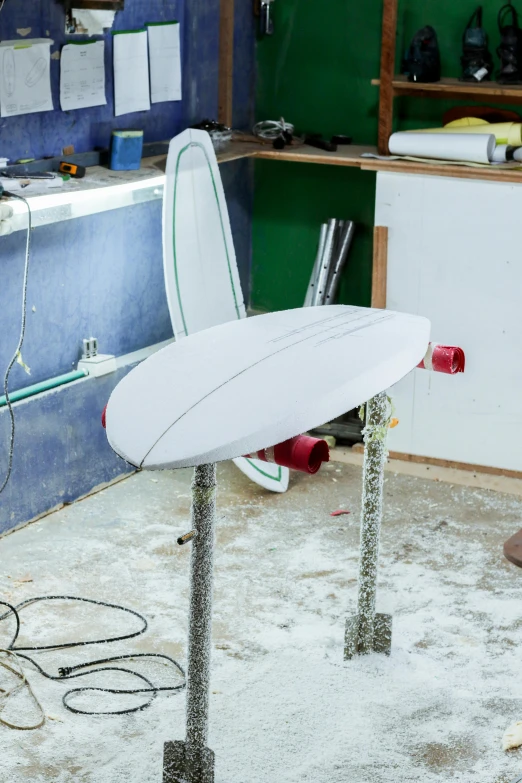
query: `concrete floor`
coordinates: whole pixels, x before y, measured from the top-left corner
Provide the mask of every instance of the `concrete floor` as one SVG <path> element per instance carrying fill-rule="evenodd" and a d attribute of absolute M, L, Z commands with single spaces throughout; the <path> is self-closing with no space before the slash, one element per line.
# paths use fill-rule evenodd
<path fill-rule="evenodd" d="M 291 489 L 284 497 L 268 494 L 251 484 L 230 464 L 218 466 L 220 481 L 210 745 L 217 753 L 217 783 L 389 783 L 418 782 L 507 783 L 522 773 L 522 752 L 503 753 L 500 742 L 506 726 L 522 718 L 521 646 L 522 636 L 522 573 L 502 559 L 502 542 L 522 526 L 522 497 L 387 473 L 379 601 L 380 610 L 394 613 L 394 646 L 391 658 L 374 656 L 343 663 L 344 620 L 355 608 L 361 468 L 355 465 L 329 464 L 315 477 L 292 475 Z M 140 474 L 0 539 L 0 598 L 16 603 L 35 595 L 71 594 L 122 603 L 145 614 L 151 623 L 145 635 L 121 644 L 41 654 L 38 658 L 47 669 L 122 652 L 166 652 L 184 663 L 190 546 L 178 548 L 175 537 L 189 529 L 190 472 Z M 0 726 L 0 779 L 9 783 L 161 783 L 162 743 L 184 736 L 184 695 L 159 696 L 149 709 L 131 716 L 89 718 L 68 713 L 60 701 L 67 686 L 47 681 L 28 669 L 29 678 L 50 719 L 40 731 L 21 733 Z M 136 627 L 132 618 L 116 616 L 108 610 L 57 606 L 34 605 L 24 613 L 21 640 L 41 644 L 106 635 Z M 168 682 L 172 672 L 166 667 L 135 665 L 157 681 Z M 108 704 L 99 697 L 84 696 L 82 703 L 96 709 Z M 6 622 L 0 625 L 0 648 L 9 635 Z M 99 675 L 96 684 L 114 683 L 112 675 Z M 330 512 L 342 507 L 351 515 L 332 518 Z"/>

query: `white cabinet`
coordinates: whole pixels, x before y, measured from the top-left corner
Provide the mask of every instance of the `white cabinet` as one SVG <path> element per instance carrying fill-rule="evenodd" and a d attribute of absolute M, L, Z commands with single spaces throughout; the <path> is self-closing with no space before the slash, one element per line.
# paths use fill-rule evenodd
<path fill-rule="evenodd" d="M 522 185 L 440 177 L 383 173 L 378 173 L 375 224 L 389 227 L 387 287 L 387 308 L 427 316 L 432 322 L 432 339 L 438 343 L 459 345 L 465 350 L 467 365 L 464 375 L 448 376 L 416 370 L 392 390 L 401 426 L 391 431 L 390 450 L 409 454 L 518 471 L 522 471 Z"/>

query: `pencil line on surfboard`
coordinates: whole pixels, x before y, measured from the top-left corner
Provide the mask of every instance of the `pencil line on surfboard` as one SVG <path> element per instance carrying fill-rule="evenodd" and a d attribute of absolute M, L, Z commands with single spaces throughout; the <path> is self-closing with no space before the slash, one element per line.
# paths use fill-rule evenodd
<path fill-rule="evenodd" d="M 259 360 L 243 368 L 235 374 L 216 386 L 200 398 L 186 410 L 158 437 L 149 450 L 144 456 L 140 466 L 141 468 L 144 462 L 160 440 L 164 437 L 167 432 L 179 423 L 179 421 L 183 418 L 201 403 L 222 388 L 253 368 L 273 358 L 273 357 L 307 341 L 318 337 L 318 334 L 308 334 L 301 339 L 294 342 L 260 358 Z M 385 319 L 375 319 L 364 326 L 360 325 L 353 331 L 362 331 L 367 328 L 371 328 L 375 323 Z M 345 332 L 343 337 L 350 336 L 352 332 Z M 332 319 L 323 319 L 324 322 Z"/>

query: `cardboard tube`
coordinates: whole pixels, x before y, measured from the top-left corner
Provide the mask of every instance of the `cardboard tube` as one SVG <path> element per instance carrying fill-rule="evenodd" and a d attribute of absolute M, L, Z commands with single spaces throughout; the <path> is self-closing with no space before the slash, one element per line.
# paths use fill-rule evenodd
<path fill-rule="evenodd" d="M 390 137 L 389 144 L 390 153 L 397 155 L 410 156 L 450 161 L 460 161 L 478 163 L 489 163 L 494 153 L 496 142 L 494 135 L 479 134 L 439 133 L 408 132 L 396 132 Z"/>
<path fill-rule="evenodd" d="M 254 454 L 245 456 L 277 464 L 291 469 L 310 474 L 315 474 L 320 468 L 323 462 L 329 462 L 329 448 L 326 441 L 308 436 L 300 435 L 275 446 L 261 450 Z"/>
<path fill-rule="evenodd" d="M 513 159 L 514 148 L 506 144 L 497 144 L 492 157 L 492 162 L 499 163 L 504 163 L 508 161 Z"/>
<path fill-rule="evenodd" d="M 465 368 L 465 352 L 459 347 L 442 345 L 435 343 L 430 343 L 426 354 L 423 360 L 419 363 L 418 367 L 426 370 L 448 374 L 455 374 L 464 372 Z"/>
<path fill-rule="evenodd" d="M 511 146 L 522 146 L 522 123 L 509 122 L 503 123 L 486 123 L 468 125 L 464 125 L 457 121 L 459 124 L 452 123 L 440 128 L 425 129 L 414 131 L 408 131 L 408 133 L 451 134 L 494 135 L 498 144 L 508 144 Z"/>

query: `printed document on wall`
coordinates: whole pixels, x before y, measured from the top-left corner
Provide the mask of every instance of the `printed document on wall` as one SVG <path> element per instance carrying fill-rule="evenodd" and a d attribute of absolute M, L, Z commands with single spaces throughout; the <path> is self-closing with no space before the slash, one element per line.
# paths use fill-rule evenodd
<path fill-rule="evenodd" d="M 23 41 L 5 41 L 0 44 L 0 67 L 1 71 L 0 86 L 0 112 L 2 117 L 7 117 L 38 112 L 53 110 L 50 76 L 50 46 L 54 42 L 50 39 L 28 39 Z"/>
<path fill-rule="evenodd" d="M 133 112 L 150 110 L 149 70 L 147 36 L 147 30 L 137 30 L 135 31 L 113 33 L 114 39 L 114 80 L 115 102 L 115 115 L 117 116 Z"/>
<path fill-rule="evenodd" d="M 148 25 L 151 95 L 151 102 L 155 103 L 182 100 L 180 26 L 179 22 L 168 22 Z"/>
<path fill-rule="evenodd" d="M 65 111 L 97 106 L 106 105 L 104 51 L 105 47 L 104 40 L 86 43 L 65 45 L 62 49 L 61 61 L 60 101 L 62 110 Z"/>

